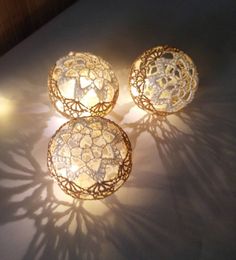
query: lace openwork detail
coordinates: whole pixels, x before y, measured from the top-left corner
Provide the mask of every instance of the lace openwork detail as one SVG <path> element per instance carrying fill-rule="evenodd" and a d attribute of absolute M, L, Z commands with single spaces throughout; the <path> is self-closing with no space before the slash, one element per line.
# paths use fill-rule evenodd
<path fill-rule="evenodd" d="M 93 115 L 104 116 L 112 110 L 118 97 L 119 91 L 119 85 L 116 77 L 109 64 L 101 58 L 89 53 L 72 53 L 58 60 L 49 75 L 48 84 L 50 99 L 55 108 L 64 116 L 68 118 L 76 118 L 80 116 L 86 116 Z"/>
<path fill-rule="evenodd" d="M 101 199 L 111 194 L 115 191 L 126 181 L 130 174 L 132 165 L 131 158 L 131 144 L 125 132 L 117 125 L 113 122 L 107 119 L 99 117 L 81 117 L 83 118 L 74 119 L 61 126 L 51 139 L 48 150 L 48 165 L 50 173 L 57 181 L 60 187 L 68 194 L 74 197 L 85 199 Z"/>
<path fill-rule="evenodd" d="M 184 107 L 193 100 L 198 84 L 198 76 L 196 68 L 190 57 L 180 50 L 166 46 L 159 46 L 161 47 L 156 47 L 145 52 L 133 63 L 130 74 L 129 83 L 131 95 L 134 101 L 139 107 L 149 112 L 163 114 L 176 112 Z"/>

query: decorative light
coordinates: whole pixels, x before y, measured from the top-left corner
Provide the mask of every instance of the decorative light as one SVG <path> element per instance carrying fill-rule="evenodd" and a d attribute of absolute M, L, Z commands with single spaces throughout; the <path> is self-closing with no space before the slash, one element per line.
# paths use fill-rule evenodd
<path fill-rule="evenodd" d="M 159 46 L 146 51 L 139 57 L 135 61 L 132 66 L 130 74 L 129 83 L 131 95 L 135 103 L 142 109 L 148 112 L 154 113 L 165 114 L 176 112 L 184 107 L 193 100 L 198 84 L 198 76 L 196 68 L 190 57 L 182 51 L 177 49 L 166 46 Z"/>
<path fill-rule="evenodd" d="M 130 174 L 132 165 L 131 158 L 131 144 L 125 132 L 120 127 L 110 120 L 96 116 L 94 117 L 89 116 L 71 120 L 60 127 L 56 132 L 49 142 L 48 153 L 48 167 L 51 174 L 56 180 L 61 188 L 68 194 L 74 197 L 84 199 L 101 199 L 111 194 L 115 191 L 126 181 Z"/>
<path fill-rule="evenodd" d="M 68 118 L 76 118 L 80 116 L 86 116 L 93 115 L 103 116 L 109 113 L 113 108 L 119 95 L 119 86 L 117 78 L 115 74 L 112 70 L 110 64 L 109 64 L 101 58 L 89 53 L 80 53 L 70 52 L 68 55 L 58 60 L 49 75 L 48 85 L 50 98 L 53 105 L 61 114 Z"/>

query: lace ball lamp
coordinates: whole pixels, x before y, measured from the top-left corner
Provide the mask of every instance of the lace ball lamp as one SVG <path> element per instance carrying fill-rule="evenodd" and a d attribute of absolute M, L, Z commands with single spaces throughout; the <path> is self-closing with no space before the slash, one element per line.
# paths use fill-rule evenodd
<path fill-rule="evenodd" d="M 68 118 L 76 118 L 80 116 L 103 116 L 109 113 L 113 108 L 119 95 L 119 86 L 117 78 L 115 74 L 111 69 L 111 65 L 99 57 L 89 53 L 80 53 L 70 52 L 67 56 L 63 57 L 57 61 L 55 65 L 49 74 L 48 85 L 50 99 L 53 105 L 59 113 Z"/>
<path fill-rule="evenodd" d="M 132 168 L 131 153 L 131 144 L 125 132 L 120 127 L 110 120 L 98 116 L 93 117 L 89 116 L 71 120 L 60 127 L 56 132 L 49 142 L 48 153 L 48 166 L 50 174 L 55 178 L 62 190 L 73 197 L 83 199 L 101 199 L 115 192 L 128 178 Z"/>
<path fill-rule="evenodd" d="M 142 109 L 148 112 L 158 114 L 164 115 L 178 111 L 184 107 L 193 100 L 198 84 L 198 74 L 195 66 L 190 57 L 181 50 L 167 46 L 159 46 L 146 51 L 139 57 L 134 62 L 131 68 L 129 80 L 129 84 L 131 95 L 135 103 Z"/>

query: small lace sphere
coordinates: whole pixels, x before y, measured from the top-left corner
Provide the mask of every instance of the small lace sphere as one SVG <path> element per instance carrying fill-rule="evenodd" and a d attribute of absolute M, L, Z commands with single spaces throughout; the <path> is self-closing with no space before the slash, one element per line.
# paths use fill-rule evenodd
<path fill-rule="evenodd" d="M 54 107 L 64 116 L 68 118 L 76 118 L 80 116 L 86 116 L 93 115 L 103 116 L 109 113 L 113 108 L 119 95 L 119 86 L 117 78 L 111 68 L 111 65 L 109 64 L 101 58 L 89 53 L 76 53 L 72 52 L 58 60 L 49 75 L 48 86 L 50 99 Z"/>
<path fill-rule="evenodd" d="M 129 83 L 131 95 L 135 103 L 142 109 L 150 113 L 165 114 L 176 112 L 184 107 L 193 100 L 198 84 L 198 76 L 196 68 L 190 57 L 180 50 L 166 46 L 160 46 L 146 51 L 139 57 L 135 61 L 132 66 L 130 74 Z"/>
<path fill-rule="evenodd" d="M 50 140 L 48 150 L 48 166 L 50 174 L 55 178 L 62 190 L 73 197 L 83 199 L 101 199 L 113 193 L 126 181 L 130 174 L 132 166 L 131 155 L 131 144 L 125 132 L 117 125 L 113 122 L 107 119 L 95 116 L 96 117 L 82 117 L 77 119 L 73 119 L 61 126 Z"/>

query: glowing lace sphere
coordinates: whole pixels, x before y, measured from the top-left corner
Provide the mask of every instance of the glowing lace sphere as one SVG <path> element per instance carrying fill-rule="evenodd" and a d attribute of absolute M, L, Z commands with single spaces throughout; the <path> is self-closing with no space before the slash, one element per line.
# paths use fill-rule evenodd
<path fill-rule="evenodd" d="M 84 117 L 71 120 L 60 127 L 51 139 L 48 148 L 48 167 L 51 174 L 57 181 L 60 187 L 68 194 L 74 197 L 84 199 L 101 199 L 111 194 L 115 191 L 126 181 L 130 174 L 132 165 L 131 158 L 131 147 L 130 142 L 125 132 L 117 125 L 113 122 L 107 119 L 94 116 L 96 117 Z"/>
<path fill-rule="evenodd" d="M 113 108 L 118 97 L 119 89 L 118 81 L 109 64 L 101 58 L 89 53 L 75 53 L 71 52 L 66 56 L 58 60 L 49 75 L 48 86 L 50 99 L 55 108 L 63 115 L 69 118 L 76 118 L 80 116 L 96 115 L 103 116 L 110 112 Z"/>
<path fill-rule="evenodd" d="M 176 112 L 184 107 L 193 100 L 198 84 L 198 76 L 196 68 L 190 57 L 180 50 L 166 46 L 160 46 L 146 51 L 139 57 L 135 61 L 132 66 L 130 74 L 129 83 L 131 95 L 135 103 L 142 109 L 152 113 L 166 114 Z"/>

